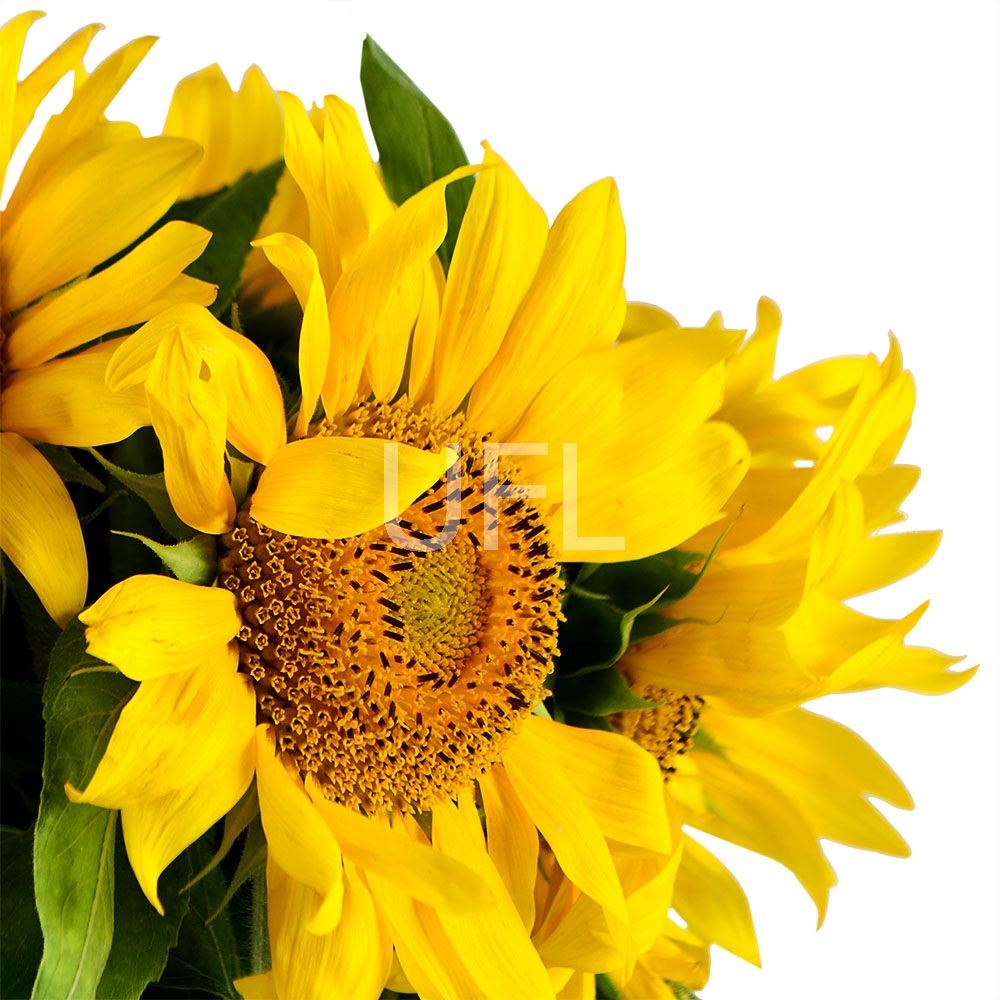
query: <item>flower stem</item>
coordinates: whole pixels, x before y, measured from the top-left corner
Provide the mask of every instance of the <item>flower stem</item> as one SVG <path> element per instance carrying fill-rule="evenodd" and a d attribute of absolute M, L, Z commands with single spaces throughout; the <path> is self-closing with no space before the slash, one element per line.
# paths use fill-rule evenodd
<path fill-rule="evenodd" d="M 267 923 L 267 901 L 266 878 L 263 867 L 251 877 L 251 925 L 250 956 L 251 974 L 269 971 L 271 964 Z"/>

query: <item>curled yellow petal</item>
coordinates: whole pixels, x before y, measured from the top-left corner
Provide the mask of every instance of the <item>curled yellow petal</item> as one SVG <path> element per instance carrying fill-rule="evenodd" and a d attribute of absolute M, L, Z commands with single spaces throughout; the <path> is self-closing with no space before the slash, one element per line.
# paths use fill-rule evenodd
<path fill-rule="evenodd" d="M 165 674 L 192 669 L 204 660 L 218 654 L 239 630 L 241 623 L 233 594 L 219 588 L 197 586 L 163 576 L 135 575 L 113 586 L 96 602 L 80 614 L 80 619 L 86 626 L 87 652 L 114 665 L 127 676 L 142 681 Z"/>

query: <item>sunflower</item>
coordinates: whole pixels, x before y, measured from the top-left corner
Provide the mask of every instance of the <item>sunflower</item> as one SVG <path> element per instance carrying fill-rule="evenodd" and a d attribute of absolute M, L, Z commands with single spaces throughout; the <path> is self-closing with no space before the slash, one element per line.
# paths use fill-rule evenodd
<path fill-rule="evenodd" d="M 685 824 L 776 860 L 795 874 L 815 903 L 821 924 L 836 877 L 819 843 L 821 838 L 902 858 L 909 853 L 904 840 L 868 798 L 873 796 L 899 808 L 912 808 L 912 798 L 888 764 L 855 732 L 800 706 L 824 694 L 891 686 L 928 694 L 947 693 L 968 681 L 976 670 L 950 671 L 958 659 L 904 642 L 926 605 L 898 621 L 872 618 L 844 602 L 896 581 L 921 567 L 937 549 L 939 532 L 881 532 L 902 519 L 901 504 L 916 482 L 917 469 L 893 464 L 913 413 L 914 391 L 894 338 L 883 362 L 873 357 L 831 358 L 775 380 L 772 365 L 781 316 L 772 302 L 761 300 L 756 332 L 727 366 L 725 403 L 718 415 L 740 429 L 752 448 L 751 469 L 726 504 L 727 517 L 679 547 L 692 553 L 713 551 L 711 558 L 692 556 L 692 568 L 704 571 L 690 593 L 664 610 L 653 635 L 633 644 L 617 664 L 633 691 L 659 707 L 621 712 L 610 719 L 615 729 L 656 755 L 665 778 L 664 793 Z M 622 997 L 672 996 L 660 979 L 673 979 L 698 989 L 708 976 L 707 946 L 714 943 L 757 965 L 760 959 L 746 898 L 732 874 L 696 840 L 684 833 L 672 904 L 687 926 L 665 917 L 661 936 L 633 971 L 613 975 Z M 641 318 L 647 328 L 673 324 L 668 316 L 645 310 Z"/>
<path fill-rule="evenodd" d="M 573 199 L 551 226 L 507 165 L 488 148 L 484 164 L 455 171 L 395 208 L 384 193 L 353 108 L 327 97 L 321 138 L 298 100 L 284 95 L 286 164 L 309 206 L 309 241 L 279 233 L 259 241 L 302 305 L 299 409 L 286 425 L 277 384 L 261 352 L 200 310 L 178 307 L 149 323 L 118 350 L 106 373 L 112 387 L 143 386 L 163 450 L 167 489 L 181 519 L 218 539 L 218 587 L 142 575 L 121 582 L 82 614 L 89 650 L 140 682 L 87 789 L 70 797 L 121 811 L 126 848 L 140 884 L 153 905 L 164 867 L 235 804 L 254 777 L 268 850 L 267 881 L 272 970 L 238 984 L 246 996 L 377 995 L 389 978 L 427 995 L 546 996 L 555 988 L 531 938 L 537 859 L 543 846 L 606 922 L 617 959 L 628 968 L 635 956 L 639 926 L 614 858 L 622 852 L 649 860 L 639 884 L 653 883 L 670 864 L 671 830 L 656 760 L 619 734 L 557 725 L 540 708 L 562 618 L 560 560 L 631 560 L 671 547 L 713 521 L 747 469 L 747 445 L 730 425 L 708 419 L 723 401 L 725 363 L 743 337 L 725 329 L 667 330 L 617 344 L 624 317 L 624 229 L 613 182 L 598 182 Z M 445 185 L 478 171 L 447 280 L 434 254 L 446 231 Z M 263 471 L 237 475 L 249 459 Z"/>
<path fill-rule="evenodd" d="M 0 340 L 2 408 L 0 455 L 5 496 L 0 524 L 4 554 L 19 568 L 52 618 L 62 625 L 83 606 L 87 587 L 87 562 L 78 517 L 63 483 L 32 441 L 69 446 L 97 445 L 123 439 L 149 420 L 141 392 L 112 393 L 104 383 L 104 369 L 119 340 L 77 350 L 109 332 L 142 322 L 173 302 L 211 303 L 215 287 L 180 273 L 203 250 L 211 235 L 200 227 L 178 222 L 168 224 L 103 269 L 94 269 L 138 239 L 175 199 L 184 177 L 201 155 L 191 141 L 141 137 L 133 125 L 105 121 L 104 111 L 152 44 L 152 39 L 138 39 L 110 56 L 87 78 L 80 62 L 98 26 L 89 26 L 72 36 L 19 83 L 17 78 L 26 32 L 39 14 L 25 13 L 0 28 L 0 181 L 4 178 L 13 153 L 41 101 L 64 75 L 75 70 L 78 84 L 64 111 L 49 120 L 0 218 Z"/>

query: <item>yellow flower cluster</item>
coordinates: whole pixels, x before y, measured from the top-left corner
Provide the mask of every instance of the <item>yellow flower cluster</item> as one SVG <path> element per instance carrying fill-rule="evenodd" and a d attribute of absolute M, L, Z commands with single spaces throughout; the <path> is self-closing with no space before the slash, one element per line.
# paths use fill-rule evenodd
<path fill-rule="evenodd" d="M 675 985 L 704 986 L 712 944 L 759 963 L 748 903 L 734 876 L 687 831 L 699 829 L 779 861 L 797 876 L 823 915 L 834 876 L 819 839 L 903 856 L 908 848 L 868 797 L 908 808 L 909 794 L 885 762 L 855 733 L 801 707 L 824 693 L 890 686 L 942 694 L 967 681 L 949 656 L 904 644 L 922 609 L 898 621 L 870 618 L 844 602 L 910 574 L 934 554 L 937 532 L 890 533 L 917 471 L 895 463 L 915 398 L 895 340 L 885 357 L 834 358 L 775 379 L 778 308 L 762 299 L 755 332 L 679 325 L 668 313 L 624 298 L 625 229 L 613 180 L 594 182 L 550 221 L 503 158 L 486 145 L 481 162 L 450 171 L 397 206 L 389 196 L 353 108 L 334 96 L 310 110 L 252 69 L 234 93 L 215 66 L 181 82 L 159 138 L 103 115 L 150 45 L 140 38 L 86 73 L 81 61 L 95 29 L 83 29 L 19 82 L 20 51 L 34 15 L 20 15 L 2 29 L 0 148 L 4 167 L 41 100 L 64 74 L 76 73 L 72 99 L 46 126 L 2 215 L 3 548 L 60 626 L 79 613 L 89 653 L 138 683 L 89 782 L 64 788 L 69 800 L 119 811 L 130 864 L 150 904 L 162 912 L 158 884 L 166 866 L 233 810 L 259 817 L 265 839 L 269 966 L 235 982 L 243 997 L 379 997 L 385 988 L 430 997 L 593 997 L 607 980 L 623 998 L 673 997 Z M 212 585 L 149 574 L 128 575 L 86 606 L 88 555 L 67 487 L 35 445 L 104 446 L 151 425 L 162 454 L 164 485 L 174 512 L 213 552 Z M 573 612 L 579 564 L 629 564 L 673 551 L 693 582 L 683 598 L 654 606 L 609 669 L 638 700 L 588 728 L 553 701 L 563 623 Z M 245 264 L 237 302 L 246 316 L 278 304 L 298 304 L 297 388 L 284 394 L 268 353 L 211 311 L 215 286 L 182 273 L 213 235 L 189 221 L 153 226 L 175 202 L 207 195 L 283 158 L 285 169 Z M 447 190 L 467 177 L 476 178 L 447 273 L 436 255 L 448 229 Z"/>

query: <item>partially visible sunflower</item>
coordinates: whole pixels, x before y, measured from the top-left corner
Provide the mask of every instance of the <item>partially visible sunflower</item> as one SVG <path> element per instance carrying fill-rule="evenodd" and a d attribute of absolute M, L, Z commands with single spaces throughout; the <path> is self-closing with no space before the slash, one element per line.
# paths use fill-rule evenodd
<path fill-rule="evenodd" d="M 285 96 L 286 162 L 310 207 L 309 243 L 283 233 L 260 241 L 303 305 L 300 368 L 302 399 L 288 444 L 275 380 L 245 341 L 196 310 L 176 310 L 147 325 L 120 349 L 107 370 L 112 386 L 144 385 L 164 454 L 167 486 L 179 516 L 201 531 L 220 535 L 219 589 L 153 577 L 130 577 L 81 615 L 90 651 L 142 683 L 121 717 L 93 780 L 72 798 L 120 810 L 130 861 L 150 901 L 165 865 L 238 801 L 254 774 L 266 839 L 272 970 L 238 984 L 245 996 L 377 996 L 390 975 L 426 996 L 552 996 L 555 985 L 532 942 L 537 861 L 543 846 L 605 922 L 617 960 L 630 968 L 646 924 L 628 903 L 643 886 L 670 875 L 671 830 L 655 759 L 618 734 L 562 726 L 536 714 L 556 652 L 561 609 L 560 559 L 630 560 L 671 547 L 712 521 L 746 471 L 747 447 L 732 426 L 708 419 L 723 401 L 725 362 L 743 336 L 723 329 L 667 330 L 616 346 L 624 318 L 624 229 L 613 182 L 601 181 L 578 195 L 551 225 L 500 157 L 457 171 L 394 208 L 379 181 L 353 109 L 333 97 L 325 101 L 322 141 L 299 102 Z M 434 253 L 447 231 L 445 185 L 479 170 L 446 282 Z M 264 468 L 239 506 L 225 473 L 225 439 Z M 415 472 L 395 504 L 383 495 L 383 456 L 397 453 Z M 633 886 L 619 874 L 619 854 L 648 862 Z"/>
<path fill-rule="evenodd" d="M 25 577 L 50 615 L 62 625 L 85 604 L 88 565 L 78 518 L 64 484 L 32 442 L 86 447 L 121 440 L 149 420 L 141 391 L 112 392 L 105 386 L 104 369 L 119 340 L 77 350 L 109 332 L 140 323 L 175 302 L 211 303 L 216 288 L 181 273 L 203 250 L 211 235 L 200 227 L 178 222 L 168 224 L 103 269 L 95 269 L 138 239 L 175 199 L 185 176 L 201 156 L 196 143 L 175 139 L 143 138 L 132 124 L 105 121 L 103 112 L 152 44 L 153 38 L 138 39 L 107 58 L 88 78 L 80 62 L 98 26 L 81 29 L 19 83 L 17 78 L 26 32 L 39 14 L 26 12 L 0 28 L 0 184 L 13 153 L 41 101 L 65 74 L 76 72 L 76 87 L 65 109 L 48 121 L 0 218 L 0 394 L 0 451 L 4 497 L 0 522 L 3 550 Z"/>
<path fill-rule="evenodd" d="M 752 447 L 751 469 L 726 504 L 727 518 L 680 546 L 691 553 L 714 551 L 691 593 L 664 610 L 659 633 L 634 644 L 617 665 L 635 693 L 661 703 L 660 707 L 618 713 L 613 726 L 658 756 L 665 779 L 664 791 L 686 824 L 766 856 L 786 866 L 806 888 L 822 921 L 835 875 L 818 841 L 822 838 L 895 856 L 908 855 L 906 843 L 868 799 L 872 795 L 898 808 L 912 808 L 911 797 L 887 763 L 852 730 L 799 706 L 823 694 L 892 686 L 929 694 L 952 691 L 970 679 L 976 670 L 949 671 L 957 659 L 903 641 L 926 606 L 897 621 L 872 618 L 844 602 L 897 581 L 922 566 L 937 548 L 939 532 L 880 533 L 903 518 L 899 507 L 917 480 L 917 469 L 893 463 L 910 422 L 915 393 L 894 338 L 882 363 L 873 356 L 829 359 L 775 380 L 772 366 L 781 317 L 771 301 L 760 301 L 757 330 L 728 365 L 725 404 L 718 414 L 741 430 Z M 734 878 L 709 851 L 685 834 L 672 905 L 686 922 L 686 930 L 665 918 L 664 935 L 631 975 L 621 971 L 614 977 L 622 997 L 671 996 L 653 989 L 650 969 L 697 989 L 707 977 L 707 945 L 715 943 L 758 965 L 759 956 L 747 901 Z M 671 325 L 668 317 L 645 310 L 646 326 Z M 681 934 L 680 962 L 666 962 Z"/>

